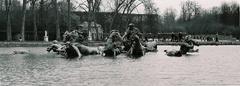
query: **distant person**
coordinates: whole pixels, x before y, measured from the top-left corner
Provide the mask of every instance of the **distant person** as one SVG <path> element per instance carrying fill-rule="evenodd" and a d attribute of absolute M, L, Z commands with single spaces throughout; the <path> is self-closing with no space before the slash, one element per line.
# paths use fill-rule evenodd
<path fill-rule="evenodd" d="M 218 35 L 217 33 L 215 37 L 215 42 L 219 42 Z"/>
<path fill-rule="evenodd" d="M 151 33 L 152 40 L 153 42 L 156 38 L 156 37 L 155 33 Z"/>
<path fill-rule="evenodd" d="M 207 41 L 207 37 L 204 35 L 202 38 L 204 42 Z"/>
<path fill-rule="evenodd" d="M 205 39 L 207 39 L 207 41 L 213 41 L 211 37 L 209 36 Z"/>
<path fill-rule="evenodd" d="M 182 32 L 179 32 L 178 35 L 178 40 L 179 42 L 182 41 Z"/>
<path fill-rule="evenodd" d="M 171 36 L 171 41 L 172 43 L 174 39 L 174 35 L 172 31 Z"/>
<path fill-rule="evenodd" d="M 159 42 L 160 40 L 160 33 L 157 33 L 157 38 Z"/>
<path fill-rule="evenodd" d="M 162 41 L 165 42 L 166 42 L 166 37 L 164 36 Z"/>

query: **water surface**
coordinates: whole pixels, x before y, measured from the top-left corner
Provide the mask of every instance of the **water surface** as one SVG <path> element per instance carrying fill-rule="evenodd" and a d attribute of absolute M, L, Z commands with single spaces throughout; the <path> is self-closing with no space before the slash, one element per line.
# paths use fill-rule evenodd
<path fill-rule="evenodd" d="M 82 59 L 78 60 L 79 59 L 68 60 L 61 57 L 52 53 L 48 53 L 45 51 L 46 47 L 40 47 L 34 48 L 30 47 L 24 48 L 19 47 L 11 48 L 0 48 L 0 86 L 240 86 L 240 46 L 205 46 L 195 47 L 200 49 L 200 53 L 191 54 L 180 57 L 167 57 L 163 52 L 164 49 L 172 50 L 170 49 L 180 49 L 176 46 L 158 46 L 159 52 L 153 53 L 148 53 L 144 56 L 138 59 L 131 59 L 123 55 L 118 56 L 116 59 L 106 58 L 99 56 L 87 56 Z M 30 50 L 31 54 L 21 55 L 11 55 L 13 50 Z"/>

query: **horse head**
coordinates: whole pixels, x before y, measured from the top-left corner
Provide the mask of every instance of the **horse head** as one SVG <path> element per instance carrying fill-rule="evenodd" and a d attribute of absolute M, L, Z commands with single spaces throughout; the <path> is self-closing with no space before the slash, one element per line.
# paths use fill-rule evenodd
<path fill-rule="evenodd" d="M 48 53 L 49 52 L 51 52 L 52 51 L 63 56 L 66 56 L 66 46 L 64 45 L 56 45 L 54 44 L 50 46 L 47 48 Z"/>
<path fill-rule="evenodd" d="M 57 48 L 58 49 L 56 45 L 52 45 L 48 47 L 47 48 L 48 53 L 49 52 L 54 51 L 52 52 L 57 52 Z"/>
<path fill-rule="evenodd" d="M 110 35 L 110 36 L 108 37 L 114 41 L 121 41 L 122 39 L 121 35 L 120 35 L 119 31 L 115 30 L 113 30 Z"/>

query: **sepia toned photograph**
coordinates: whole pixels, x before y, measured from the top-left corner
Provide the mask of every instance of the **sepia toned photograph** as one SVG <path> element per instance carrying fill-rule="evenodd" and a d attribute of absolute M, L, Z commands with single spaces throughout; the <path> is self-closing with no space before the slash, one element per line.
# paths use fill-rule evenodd
<path fill-rule="evenodd" d="M 240 0 L 0 0 L 0 86 L 240 86 Z"/>

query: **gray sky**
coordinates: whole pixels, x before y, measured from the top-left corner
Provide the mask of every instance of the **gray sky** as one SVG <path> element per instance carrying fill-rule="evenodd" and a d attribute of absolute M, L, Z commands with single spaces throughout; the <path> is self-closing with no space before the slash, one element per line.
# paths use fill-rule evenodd
<path fill-rule="evenodd" d="M 155 6 L 159 8 L 160 12 L 161 13 L 162 13 L 168 8 L 172 8 L 176 10 L 177 12 L 177 14 L 179 14 L 181 2 L 186 1 L 188 0 L 153 0 L 155 4 Z M 238 2 L 236 3 L 240 4 L 240 0 L 190 0 L 192 1 L 196 1 L 203 7 L 201 8 L 208 9 L 209 9 L 215 6 L 220 6 L 222 3 L 227 2 Z M 141 6 L 138 8 L 138 12 L 140 13 L 144 13 L 144 9 L 143 6 Z"/>

